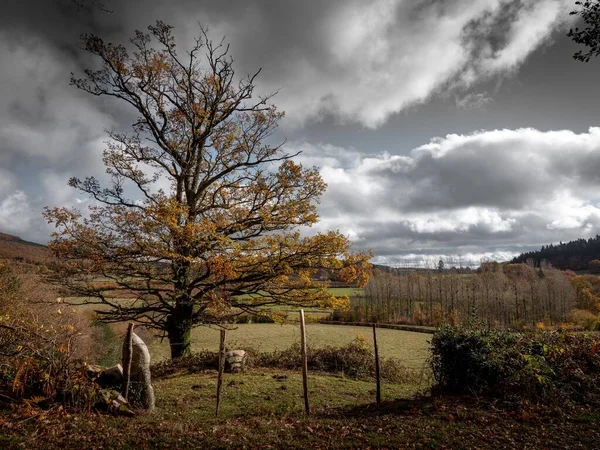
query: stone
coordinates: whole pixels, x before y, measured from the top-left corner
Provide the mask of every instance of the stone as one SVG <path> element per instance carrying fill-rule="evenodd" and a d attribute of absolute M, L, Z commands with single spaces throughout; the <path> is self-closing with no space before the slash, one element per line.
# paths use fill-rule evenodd
<path fill-rule="evenodd" d="M 127 400 L 117 391 L 113 389 L 100 389 L 98 392 L 103 404 L 109 412 L 115 415 L 134 416 L 135 414 L 131 408 Z"/>
<path fill-rule="evenodd" d="M 121 364 L 116 364 L 118 365 L 102 370 L 96 378 L 96 381 L 101 387 L 106 388 L 110 387 L 119 388 L 121 387 L 123 380 L 123 369 Z"/>
<path fill-rule="evenodd" d="M 102 366 L 93 364 L 89 364 L 87 365 L 86 366 L 86 373 L 89 379 L 93 380 L 97 378 L 104 369 Z"/>
<path fill-rule="evenodd" d="M 130 377 L 129 395 L 128 398 L 132 406 L 141 407 L 145 409 L 153 409 L 155 405 L 155 400 L 153 388 L 151 383 L 150 360 L 150 354 L 146 345 L 141 338 L 132 332 L 132 353 Z M 127 343 L 125 342 L 123 348 L 123 357 Z"/>
<path fill-rule="evenodd" d="M 245 371 L 246 366 L 248 358 L 246 351 L 242 350 L 233 350 L 227 351 L 224 355 L 225 363 L 224 368 L 226 372 L 235 373 Z"/>

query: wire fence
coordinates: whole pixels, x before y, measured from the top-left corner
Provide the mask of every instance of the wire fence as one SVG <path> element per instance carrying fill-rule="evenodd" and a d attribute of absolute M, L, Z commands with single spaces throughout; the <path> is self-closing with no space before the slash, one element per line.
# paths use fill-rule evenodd
<path fill-rule="evenodd" d="M 386 397 L 386 386 L 406 384 L 420 392 L 431 385 L 431 372 L 429 368 L 429 346 L 432 330 L 425 327 L 413 330 L 408 327 L 383 324 L 345 323 L 326 324 L 320 323 L 308 323 L 306 329 L 308 367 L 307 377 L 311 378 L 329 371 L 345 378 L 373 381 L 373 402 L 381 401 L 382 391 Z M 246 350 L 252 358 L 256 356 L 259 363 L 250 366 L 300 373 L 306 361 L 301 359 L 302 329 L 300 321 L 281 324 L 243 324 L 227 327 L 223 350 Z M 221 327 L 202 327 L 192 334 L 191 349 L 194 354 L 207 349 L 210 353 L 219 355 Z M 343 360 L 347 355 L 352 364 L 364 363 L 359 378 L 341 361 L 338 371 L 334 363 L 323 370 L 316 369 L 324 366 L 319 357 Z M 156 354 L 162 354 L 164 360 L 168 360 L 169 341 L 161 343 L 150 341 L 149 349 L 156 363 Z M 389 378 L 389 372 L 396 369 L 408 377 L 404 380 Z M 357 345 L 361 351 L 356 354 L 347 349 Z M 278 365 L 277 357 L 283 358 L 283 364 Z M 220 362 L 218 367 L 221 371 L 224 367 Z M 219 392 L 218 398 L 222 402 L 223 398 Z M 310 395 L 309 388 L 304 395 Z M 227 401 L 234 400 L 227 395 Z M 378 344 L 375 349 L 375 336 Z M 260 365 L 266 361 L 269 365 Z"/>
<path fill-rule="evenodd" d="M 355 326 L 355 338 L 351 338 L 352 332 L 347 332 L 337 324 L 308 324 L 306 330 L 308 345 L 308 359 L 321 349 L 327 348 L 333 352 L 339 350 L 343 353 L 344 345 L 340 345 L 340 334 L 344 334 L 347 346 L 358 338 L 360 344 L 371 352 L 373 368 L 377 368 L 371 376 L 376 392 L 373 398 L 378 404 L 381 400 L 381 391 L 388 383 L 399 384 L 404 382 L 396 380 L 392 382 L 382 379 L 379 367 L 380 361 L 394 360 L 401 366 L 411 372 L 411 379 L 405 383 L 422 390 L 431 384 L 428 356 L 428 342 L 433 329 L 421 329 L 414 331 L 401 327 L 373 324 L 346 324 Z M 226 331 L 227 336 L 225 344 L 227 350 L 241 349 L 255 352 L 267 343 L 275 352 L 288 350 L 294 346 L 298 360 L 293 370 L 300 372 L 307 360 L 301 360 L 302 329 L 301 322 L 294 322 L 278 328 L 278 324 L 244 324 Z M 252 335 L 251 331 L 254 327 L 280 331 L 279 335 Z M 318 336 L 310 336 L 314 330 L 319 331 Z M 401 357 L 395 347 L 402 347 Z M 214 344 L 218 341 L 217 335 L 213 334 Z M 309 371 L 308 377 L 316 375 L 314 371 Z M 305 397 L 306 411 L 310 411 Z M 407 339 L 407 337 L 417 337 L 417 339 Z M 391 345 L 390 338 L 395 338 Z M 375 338 L 379 341 L 377 348 Z M 336 339 L 327 339 L 328 336 Z M 196 348 L 199 342 L 195 342 Z M 360 329 L 360 334 L 356 333 Z"/>

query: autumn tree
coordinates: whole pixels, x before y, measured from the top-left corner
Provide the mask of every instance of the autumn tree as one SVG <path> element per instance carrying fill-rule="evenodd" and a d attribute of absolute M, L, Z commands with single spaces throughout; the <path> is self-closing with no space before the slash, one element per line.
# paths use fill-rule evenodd
<path fill-rule="evenodd" d="M 310 276 L 321 268 L 346 280 L 365 284 L 368 254 L 349 252 L 349 240 L 337 231 L 302 236 L 300 228 L 317 223 L 316 203 L 326 187 L 316 167 L 306 168 L 292 160 L 294 155 L 285 152 L 283 146 L 270 144 L 282 115 L 270 101 L 272 96 L 261 97 L 254 93 L 256 74 L 236 78 L 228 46 L 213 43 L 202 28 L 189 50 L 183 54 L 178 51 L 171 27 L 159 21 L 144 33 L 137 30 L 129 48 L 105 42 L 95 35 L 83 35 L 85 50 L 98 58 L 98 69 L 87 69 L 83 78 L 72 77 L 72 85 L 93 95 L 115 98 L 129 105 L 139 116 L 128 133 L 110 132 L 103 159 L 111 182 L 104 188 L 96 178 L 72 178 L 68 184 L 94 198 L 87 214 L 63 207 L 46 208 L 46 218 L 57 227 L 50 245 L 58 260 L 52 279 L 97 307 L 98 318 L 105 322 L 138 321 L 168 337 L 173 359 L 190 352 L 190 332 L 195 325 L 218 324 L 235 314 L 278 302 L 297 305 L 334 305 L 338 300 Z"/>
<path fill-rule="evenodd" d="M 590 261 L 588 267 L 591 273 L 597 274 L 600 273 L 600 260 L 598 259 L 592 259 L 594 260 Z"/>

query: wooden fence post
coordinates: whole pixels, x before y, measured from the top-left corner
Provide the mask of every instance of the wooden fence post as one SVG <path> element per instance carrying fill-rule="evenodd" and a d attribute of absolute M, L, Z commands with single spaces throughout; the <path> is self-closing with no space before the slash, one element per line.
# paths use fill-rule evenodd
<path fill-rule="evenodd" d="M 380 372 L 380 364 L 378 351 L 378 347 L 376 333 L 376 326 L 377 325 L 373 324 L 373 339 L 374 343 L 375 361 L 376 367 L 375 365 L 376 373 L 376 400 L 377 404 L 381 404 L 381 395 Z"/>
<path fill-rule="evenodd" d="M 131 369 L 132 358 L 133 344 L 133 331 L 134 325 L 133 323 L 129 323 L 126 335 L 124 348 L 123 355 L 123 379 L 122 394 L 125 399 L 128 400 L 129 389 L 130 385 Z"/>
<path fill-rule="evenodd" d="M 307 350 L 306 337 L 305 322 L 304 311 L 302 308 L 300 311 L 301 339 L 302 361 L 303 389 L 305 408 L 306 415 L 310 415 L 310 410 L 308 392 L 307 367 Z"/>
<path fill-rule="evenodd" d="M 219 410 L 220 404 L 221 393 L 223 373 L 224 368 L 225 340 L 225 330 L 220 330 L 220 345 L 218 367 L 217 393 L 215 417 L 218 417 Z"/>

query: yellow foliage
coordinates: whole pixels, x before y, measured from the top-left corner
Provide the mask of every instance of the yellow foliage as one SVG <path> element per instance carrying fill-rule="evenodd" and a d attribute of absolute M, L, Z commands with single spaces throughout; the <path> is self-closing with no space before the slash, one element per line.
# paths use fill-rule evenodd
<path fill-rule="evenodd" d="M 577 293 L 577 307 L 580 309 L 585 309 L 595 313 L 600 312 L 600 278 L 595 276 L 587 275 L 580 275 L 572 278 L 571 283 Z"/>

